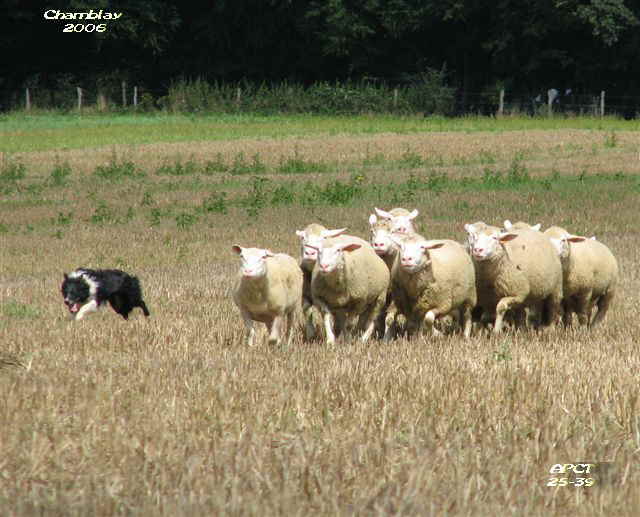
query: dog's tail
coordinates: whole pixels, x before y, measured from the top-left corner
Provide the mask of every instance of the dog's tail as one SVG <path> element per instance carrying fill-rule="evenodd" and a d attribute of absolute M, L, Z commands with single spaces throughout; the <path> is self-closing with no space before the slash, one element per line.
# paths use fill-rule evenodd
<path fill-rule="evenodd" d="M 144 301 L 141 300 L 139 305 L 140 307 L 143 311 L 145 317 L 151 316 L 150 315 L 150 313 Z"/>

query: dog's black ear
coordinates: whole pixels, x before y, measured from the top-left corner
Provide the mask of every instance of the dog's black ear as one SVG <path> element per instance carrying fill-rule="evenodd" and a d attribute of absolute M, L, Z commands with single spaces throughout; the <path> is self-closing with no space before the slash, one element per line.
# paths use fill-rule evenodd
<path fill-rule="evenodd" d="M 64 274 L 64 279 L 67 280 L 68 279 L 68 275 L 66 273 L 62 273 Z"/>

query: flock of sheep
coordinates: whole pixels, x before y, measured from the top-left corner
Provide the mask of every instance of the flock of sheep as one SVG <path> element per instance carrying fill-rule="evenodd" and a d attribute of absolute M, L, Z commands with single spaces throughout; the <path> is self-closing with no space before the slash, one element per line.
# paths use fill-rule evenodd
<path fill-rule="evenodd" d="M 618 276 L 618 264 L 610 249 L 596 239 L 573 235 L 557 226 L 540 233 L 540 226 L 505 221 L 503 229 L 480 222 L 464 225 L 469 240 L 466 246 L 449 239 L 428 240 L 417 233 L 413 223 L 419 212 L 396 208 L 388 212 L 376 208 L 369 218 L 371 233 L 370 242 L 345 233 L 346 228 L 332 230 L 315 223 L 295 232 L 301 240 L 301 257 L 299 262 L 289 255 L 258 248 L 243 248 L 235 244 L 232 249 L 241 258 L 241 268 L 232 294 L 248 330 L 248 343 L 252 346 L 255 336 L 254 321 L 266 323 L 270 344 L 290 343 L 297 316 L 302 308 L 305 321 L 305 337 L 310 340 L 319 332 L 315 322 L 320 312 L 326 342 L 331 345 L 342 334 L 358 331 L 365 342 L 375 334 L 387 341 L 403 333 L 413 337 L 424 325 L 435 336 L 458 323 L 465 337 L 470 337 L 474 322 L 500 333 L 506 324 L 515 327 L 548 327 L 562 321 L 569 326 L 574 312 L 582 325 L 593 326 L 603 319 L 614 295 Z"/>

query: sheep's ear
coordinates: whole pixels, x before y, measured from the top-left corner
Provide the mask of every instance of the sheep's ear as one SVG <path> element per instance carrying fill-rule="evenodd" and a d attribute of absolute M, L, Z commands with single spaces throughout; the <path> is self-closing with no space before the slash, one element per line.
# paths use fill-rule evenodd
<path fill-rule="evenodd" d="M 593 241 L 597 240 L 595 235 L 591 237 L 590 236 L 590 240 L 595 240 Z"/>
<path fill-rule="evenodd" d="M 231 249 L 232 249 L 232 251 L 239 255 L 242 253 L 242 248 L 238 245 L 233 245 Z"/>
<path fill-rule="evenodd" d="M 296 230 L 296 235 L 301 238 L 305 238 L 305 232 L 302 230 Z"/>
<path fill-rule="evenodd" d="M 423 245 L 423 249 L 430 250 L 434 249 L 438 249 L 444 246 L 446 244 L 442 242 L 438 242 L 440 243 L 428 244 Z"/>
<path fill-rule="evenodd" d="M 344 233 L 347 229 L 346 226 L 345 228 L 328 230 L 324 230 L 321 232 L 321 236 L 325 238 L 330 238 L 338 236 Z"/>
<path fill-rule="evenodd" d="M 472 224 L 465 224 L 464 227 L 465 231 L 470 234 L 474 234 L 475 236 L 476 231 L 474 225 Z"/>
<path fill-rule="evenodd" d="M 532 226 L 531 229 L 534 231 L 540 231 L 541 227 L 541 223 L 539 223 L 537 224 Z"/>
<path fill-rule="evenodd" d="M 65 273 L 63 273 L 65 281 L 66 280 L 69 278 L 67 274 Z"/>
<path fill-rule="evenodd" d="M 507 230 L 511 230 L 513 226 L 513 225 L 510 220 L 505 220 L 503 224 L 503 227 Z"/>
<path fill-rule="evenodd" d="M 391 219 L 393 218 L 392 214 L 383 210 L 376 208 L 374 208 L 378 216 L 385 219 Z"/>
<path fill-rule="evenodd" d="M 351 252 L 361 248 L 361 244 L 355 243 L 350 243 L 345 245 L 341 248 L 343 252 L 344 251 Z"/>
<path fill-rule="evenodd" d="M 501 242 L 507 242 L 512 240 L 518 237 L 518 235 L 516 234 L 511 233 L 508 233 L 504 234 L 499 234 L 497 239 Z"/>
<path fill-rule="evenodd" d="M 375 214 L 370 214 L 369 219 L 369 224 L 373 226 L 374 225 L 377 223 L 377 218 Z"/>
<path fill-rule="evenodd" d="M 585 237 L 570 235 L 565 239 L 569 242 L 575 243 L 582 242 L 588 239 Z"/>
<path fill-rule="evenodd" d="M 416 209 L 415 209 L 409 213 L 411 214 L 407 215 L 408 219 L 412 220 L 415 218 L 419 215 L 419 211 Z"/>
<path fill-rule="evenodd" d="M 265 249 L 264 252 L 264 257 L 274 257 L 275 255 L 271 250 L 267 249 Z"/>

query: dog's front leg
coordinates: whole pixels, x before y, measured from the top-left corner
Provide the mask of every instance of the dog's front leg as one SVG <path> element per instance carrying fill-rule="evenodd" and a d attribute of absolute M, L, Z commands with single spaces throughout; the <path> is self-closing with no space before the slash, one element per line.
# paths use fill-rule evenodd
<path fill-rule="evenodd" d="M 83 306 L 81 308 L 76 314 L 75 319 L 76 321 L 82 319 L 87 313 L 92 312 L 96 312 L 98 309 L 98 305 L 96 301 L 97 300 L 92 300 Z"/>

